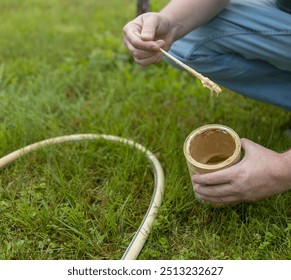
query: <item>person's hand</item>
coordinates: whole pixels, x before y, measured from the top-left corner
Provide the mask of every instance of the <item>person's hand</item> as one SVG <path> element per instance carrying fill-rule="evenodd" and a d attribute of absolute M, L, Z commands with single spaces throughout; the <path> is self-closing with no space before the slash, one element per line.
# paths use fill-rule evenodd
<path fill-rule="evenodd" d="M 161 60 L 163 54 L 159 51 L 161 47 L 168 50 L 173 42 L 175 34 L 175 28 L 171 24 L 170 20 L 165 16 L 161 14 L 157 13 L 146 13 L 139 16 L 135 19 L 125 25 L 123 29 L 124 35 L 124 43 L 131 53 L 135 61 L 139 64 L 145 66 L 155 63 Z M 136 33 L 140 34 L 140 38 L 137 34 Z"/>
<path fill-rule="evenodd" d="M 291 188 L 291 153 L 288 152 L 280 154 L 259 145 L 247 139 L 241 139 L 242 146 L 245 152 L 244 158 L 238 163 L 230 167 L 211 173 L 192 176 L 193 187 L 196 194 L 203 201 L 222 204 L 235 204 L 246 201 L 256 201 L 264 199 L 280 193 Z"/>

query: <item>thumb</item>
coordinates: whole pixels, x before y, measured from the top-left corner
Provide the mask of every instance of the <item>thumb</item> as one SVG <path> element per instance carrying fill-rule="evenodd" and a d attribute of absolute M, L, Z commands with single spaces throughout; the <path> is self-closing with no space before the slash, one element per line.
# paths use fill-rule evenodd
<path fill-rule="evenodd" d="M 141 34 L 141 38 L 146 41 L 153 41 L 155 37 L 156 33 L 156 30 L 158 25 L 158 21 L 156 16 L 150 13 L 146 13 L 148 14 L 144 14 L 142 18 L 142 29 L 140 33 Z"/>
<path fill-rule="evenodd" d="M 241 141 L 241 145 L 246 154 L 249 154 L 255 151 L 256 150 L 261 147 L 260 145 L 248 139 L 244 138 L 242 138 Z"/>

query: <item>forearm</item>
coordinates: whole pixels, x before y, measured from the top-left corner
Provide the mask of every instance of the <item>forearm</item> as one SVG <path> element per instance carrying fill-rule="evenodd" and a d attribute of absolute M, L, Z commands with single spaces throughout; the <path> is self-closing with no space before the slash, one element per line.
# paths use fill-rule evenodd
<path fill-rule="evenodd" d="M 175 29 L 175 40 L 182 37 L 192 30 L 203 24 L 207 22 L 215 16 L 225 8 L 230 1 L 231 0 L 173 0 L 159 12 L 161 14 L 167 16 L 172 23 Z"/>

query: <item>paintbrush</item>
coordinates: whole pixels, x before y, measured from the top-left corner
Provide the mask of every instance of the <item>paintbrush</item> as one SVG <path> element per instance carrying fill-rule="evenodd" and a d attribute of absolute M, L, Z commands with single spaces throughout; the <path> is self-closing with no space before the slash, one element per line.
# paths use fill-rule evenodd
<path fill-rule="evenodd" d="M 217 95 L 222 91 L 220 87 L 215 83 L 208 78 L 204 76 L 179 60 L 175 57 L 170 54 L 166 51 L 164 49 L 160 48 L 159 50 L 166 56 L 184 69 L 188 71 L 190 74 L 199 79 L 204 87 L 209 88 L 211 92 L 211 96 L 212 96 L 214 91 Z M 136 35 L 140 37 L 142 36 L 137 32 L 135 32 Z"/>

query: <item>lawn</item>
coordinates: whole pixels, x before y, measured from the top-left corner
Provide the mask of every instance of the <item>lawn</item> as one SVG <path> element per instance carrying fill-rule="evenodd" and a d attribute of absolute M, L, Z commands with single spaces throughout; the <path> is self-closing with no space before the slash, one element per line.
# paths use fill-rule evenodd
<path fill-rule="evenodd" d="M 125 23 L 135 16 L 135 1 L 123 0 L 100 1 L 96 0 L 0 0 L 0 148 L 0 157 L 29 144 L 48 138 L 69 134 L 90 133 L 110 134 L 128 138 L 140 143 L 156 154 L 164 169 L 166 178 L 166 189 L 162 205 L 148 240 L 138 259 L 291 259 L 291 193 L 287 192 L 257 203 L 244 203 L 235 207 L 213 208 L 204 205 L 195 199 L 183 153 L 183 143 L 188 134 L 197 127 L 211 123 L 224 124 L 233 128 L 238 134 L 281 153 L 291 146 L 291 139 L 284 135 L 282 126 L 290 119 L 290 114 L 279 108 L 247 99 L 225 89 L 220 96 L 211 98 L 208 90 L 187 73 L 179 71 L 163 62 L 143 69 L 134 63 L 123 43 L 122 29 Z M 151 166 L 143 154 L 123 145 L 99 141 L 72 143 L 48 147 L 24 157 L 0 171 L 0 259 L 120 259 L 144 216 L 151 198 L 153 189 L 153 177 Z M 158 10 L 166 0 L 153 4 L 152 10 Z"/>

